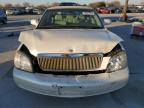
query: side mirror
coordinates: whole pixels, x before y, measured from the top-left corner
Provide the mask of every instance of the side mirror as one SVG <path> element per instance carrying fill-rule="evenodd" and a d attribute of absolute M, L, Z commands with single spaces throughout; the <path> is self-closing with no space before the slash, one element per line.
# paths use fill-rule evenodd
<path fill-rule="evenodd" d="M 104 23 L 105 25 L 109 25 L 113 22 L 109 19 L 104 19 Z"/>
<path fill-rule="evenodd" d="M 35 19 L 32 19 L 31 21 L 31 25 L 35 26 L 36 28 L 38 25 L 39 21 Z"/>

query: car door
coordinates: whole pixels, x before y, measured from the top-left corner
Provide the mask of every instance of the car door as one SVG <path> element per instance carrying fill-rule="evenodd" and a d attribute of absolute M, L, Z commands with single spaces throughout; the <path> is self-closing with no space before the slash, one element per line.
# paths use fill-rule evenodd
<path fill-rule="evenodd" d="M 0 11 L 0 21 L 2 21 L 3 15 L 3 13 L 1 9 Z"/>

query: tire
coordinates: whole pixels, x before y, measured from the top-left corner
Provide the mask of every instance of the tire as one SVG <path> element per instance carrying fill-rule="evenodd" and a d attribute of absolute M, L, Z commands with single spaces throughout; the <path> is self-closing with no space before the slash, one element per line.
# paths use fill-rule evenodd
<path fill-rule="evenodd" d="M 5 17 L 2 22 L 3 24 L 7 24 L 7 19 Z"/>

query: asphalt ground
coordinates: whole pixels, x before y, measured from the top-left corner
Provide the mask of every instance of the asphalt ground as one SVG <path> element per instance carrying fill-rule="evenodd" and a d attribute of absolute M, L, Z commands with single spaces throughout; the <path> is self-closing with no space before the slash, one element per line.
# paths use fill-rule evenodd
<path fill-rule="evenodd" d="M 128 63 L 130 71 L 130 79 L 127 85 L 123 88 L 114 92 L 102 95 L 90 97 L 73 99 L 59 98 L 41 95 L 26 91 L 17 87 L 12 78 L 13 62 L 14 54 L 19 44 L 18 40 L 19 34 L 22 31 L 29 30 L 33 29 L 28 20 L 35 18 L 38 18 L 38 16 L 9 16 L 8 18 L 9 20 L 7 25 L 0 25 L 0 108 L 97 108 L 95 107 L 102 108 L 144 108 L 144 38 L 134 39 L 130 39 L 131 24 L 123 23 L 119 22 L 115 22 L 108 26 L 108 29 L 123 38 L 124 40 L 123 44 L 127 52 L 128 56 Z M 103 17 L 110 18 L 114 18 L 119 16 L 117 15 L 100 15 Z M 140 14 L 135 14 L 137 15 L 133 15 L 131 16 L 136 16 Z"/>

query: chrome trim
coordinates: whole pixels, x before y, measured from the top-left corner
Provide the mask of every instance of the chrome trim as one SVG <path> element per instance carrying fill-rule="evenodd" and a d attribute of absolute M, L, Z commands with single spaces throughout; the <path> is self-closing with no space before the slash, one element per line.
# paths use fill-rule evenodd
<path fill-rule="evenodd" d="M 76 53 L 74 54 L 39 54 L 38 57 L 38 63 L 40 67 L 43 71 L 56 71 L 54 72 L 63 71 L 75 71 L 79 72 L 84 71 L 93 71 L 100 70 L 100 68 L 102 64 L 103 58 L 103 54 L 99 53 L 101 54 L 92 53 L 94 54 L 89 53 L 81 54 Z"/>
<path fill-rule="evenodd" d="M 65 57 L 65 55 L 69 55 L 68 56 L 69 57 L 80 57 L 88 55 L 94 55 L 103 56 L 103 53 L 66 53 L 68 54 L 62 53 L 42 53 L 38 54 L 38 57 L 47 57 L 51 58 L 56 57 Z M 77 55 L 78 56 L 76 56 L 76 55 Z M 66 56 L 66 57 L 67 57 L 67 56 Z"/>

